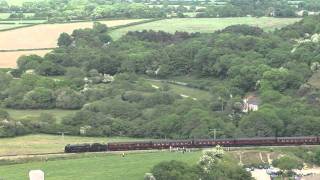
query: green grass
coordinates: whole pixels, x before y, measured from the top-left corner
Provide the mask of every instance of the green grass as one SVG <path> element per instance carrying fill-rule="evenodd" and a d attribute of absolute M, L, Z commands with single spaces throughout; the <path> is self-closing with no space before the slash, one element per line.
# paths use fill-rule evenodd
<path fill-rule="evenodd" d="M 195 164 L 199 158 L 201 152 L 194 152 L 182 154 L 183 153 L 157 152 L 155 153 L 139 153 L 129 154 L 124 158 L 119 155 L 108 155 L 95 157 L 75 159 L 61 160 L 43 162 L 39 162 L 23 164 L 3 166 L 0 166 L 0 178 L 7 180 L 18 180 L 27 179 L 28 172 L 32 169 L 40 169 L 45 172 L 46 180 L 70 180 L 68 179 L 80 180 L 139 180 L 143 179 L 145 173 L 150 172 L 151 168 L 156 164 L 163 161 L 177 160 L 186 162 L 190 164 Z"/>
<path fill-rule="evenodd" d="M 210 93 L 207 91 L 202 90 L 194 88 L 187 87 L 180 85 L 176 85 L 167 83 L 170 88 L 170 92 L 171 91 L 177 94 L 181 94 L 189 96 L 191 98 L 195 98 L 204 100 L 205 99 L 209 99 L 210 97 Z M 148 80 L 150 83 L 151 84 L 160 87 L 164 85 L 166 83 L 158 81 Z"/>
<path fill-rule="evenodd" d="M 0 155 L 25 154 L 41 153 L 56 152 L 62 152 L 66 144 L 96 143 L 100 143 L 116 142 L 125 141 L 132 141 L 147 140 L 145 139 L 130 138 L 122 137 L 90 137 L 70 136 L 66 136 L 63 138 L 59 135 L 49 135 L 40 134 L 36 135 L 30 135 L 11 138 L 0 138 Z"/>
<path fill-rule="evenodd" d="M 13 28 L 27 26 L 24 24 L 0 24 L 0 30 L 12 29 Z"/>
<path fill-rule="evenodd" d="M 37 24 L 46 22 L 46 20 L 2 20 L 4 21 L 0 21 L 0 24 L 10 23 L 21 24 Z"/>
<path fill-rule="evenodd" d="M 46 113 L 51 114 L 57 118 L 57 120 L 61 120 L 64 116 L 71 115 L 76 112 L 78 111 L 76 110 L 63 110 L 59 109 L 41 110 L 43 109 L 37 110 L 25 110 L 7 109 L 3 109 L 7 111 L 12 118 L 17 119 L 22 119 L 28 117 L 36 117 L 40 116 L 41 113 Z"/>
<path fill-rule="evenodd" d="M 7 19 L 10 15 L 10 13 L 0 13 L 0 19 Z"/>
<path fill-rule="evenodd" d="M 213 32 L 217 30 L 222 29 L 228 26 L 238 24 L 246 24 L 260 27 L 268 31 L 273 29 L 278 28 L 291 24 L 300 20 L 299 18 L 280 18 L 264 17 L 260 18 L 248 17 L 241 17 L 237 18 L 183 18 L 167 19 L 143 24 L 119 29 L 111 32 L 110 35 L 115 39 L 117 39 L 124 35 L 129 31 L 147 30 L 151 29 L 157 31 L 161 30 L 172 33 L 176 31 L 197 32 L 208 33 Z"/>

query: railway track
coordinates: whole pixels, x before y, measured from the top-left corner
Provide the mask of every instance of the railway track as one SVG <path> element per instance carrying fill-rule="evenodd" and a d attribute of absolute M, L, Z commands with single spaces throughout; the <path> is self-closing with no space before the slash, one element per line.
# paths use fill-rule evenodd
<path fill-rule="evenodd" d="M 7 159 L 11 158 L 24 157 L 33 156 L 31 157 L 37 156 L 41 156 L 56 155 L 64 155 L 67 153 L 61 152 L 52 152 L 48 153 L 36 153 L 20 154 L 14 154 L 4 155 L 0 155 L 0 159 Z"/>
<path fill-rule="evenodd" d="M 69 156 L 71 155 L 84 154 L 88 155 L 93 154 L 121 154 L 125 152 L 126 153 L 147 153 L 160 151 L 162 150 L 136 150 L 132 151 L 133 150 L 129 151 L 111 151 L 93 152 L 73 153 L 58 152 L 44 153 L 38 153 L 20 154 L 14 154 L 4 155 L 0 155 L 0 160 L 3 159 L 23 158 L 32 157 L 38 157 L 45 156 L 43 157 L 54 155 Z"/>
<path fill-rule="evenodd" d="M 55 155 L 66 155 L 85 154 L 122 154 L 123 152 L 130 153 L 135 153 L 133 152 L 140 153 L 149 152 L 168 151 L 168 149 L 159 150 L 153 149 L 155 150 L 138 150 L 118 151 L 111 151 L 95 152 L 75 153 L 56 152 L 42 153 L 36 153 L 18 154 L 0 155 L 0 160 L 3 159 L 17 158 L 30 157 L 37 157 Z M 252 146 L 232 147 L 222 147 L 227 151 L 234 151 L 243 150 L 248 149 L 246 150 L 261 148 L 281 148 L 296 147 L 298 146 L 294 146 L 290 145 L 292 146 Z M 320 146 L 320 145 L 299 145 L 299 147 L 311 147 Z M 210 149 L 208 148 L 190 148 L 193 150 Z"/>

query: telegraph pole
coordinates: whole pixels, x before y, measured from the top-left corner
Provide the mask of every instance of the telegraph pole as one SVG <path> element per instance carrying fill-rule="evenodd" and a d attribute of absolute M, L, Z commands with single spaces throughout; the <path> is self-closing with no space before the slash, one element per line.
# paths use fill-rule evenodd
<path fill-rule="evenodd" d="M 69 132 L 61 131 L 63 132 L 58 132 L 58 134 L 61 134 L 62 140 L 64 143 L 64 137 L 66 133 L 67 133 Z"/>
<path fill-rule="evenodd" d="M 213 131 L 214 135 L 213 133 L 214 137 L 214 140 L 216 140 L 216 135 L 217 129 L 215 128 L 211 129 L 209 129 L 209 131 Z"/>

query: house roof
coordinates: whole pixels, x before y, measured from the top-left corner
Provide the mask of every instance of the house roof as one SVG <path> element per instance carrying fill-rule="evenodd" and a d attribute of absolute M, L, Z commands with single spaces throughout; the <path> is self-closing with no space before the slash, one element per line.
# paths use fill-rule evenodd
<path fill-rule="evenodd" d="M 248 104 L 259 105 L 261 104 L 261 99 L 258 97 L 254 95 L 248 95 L 250 96 L 246 96 L 245 99 L 247 99 L 247 102 Z"/>

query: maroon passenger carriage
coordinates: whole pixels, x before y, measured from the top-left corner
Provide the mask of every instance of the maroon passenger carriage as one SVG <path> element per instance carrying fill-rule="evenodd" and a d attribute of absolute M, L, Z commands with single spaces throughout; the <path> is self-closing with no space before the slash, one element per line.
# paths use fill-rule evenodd
<path fill-rule="evenodd" d="M 224 139 L 203 139 L 181 140 L 162 140 L 148 141 L 126 142 L 114 142 L 106 144 L 98 144 L 100 143 L 77 145 L 68 145 L 64 148 L 66 153 L 84 152 L 112 151 L 120 151 L 143 150 L 159 149 L 180 148 L 201 148 L 214 147 L 218 145 L 225 147 L 231 147 L 254 146 L 283 146 L 306 145 L 320 145 L 320 140 L 319 136 L 310 136 L 308 137 L 275 137 L 253 138 Z"/>

